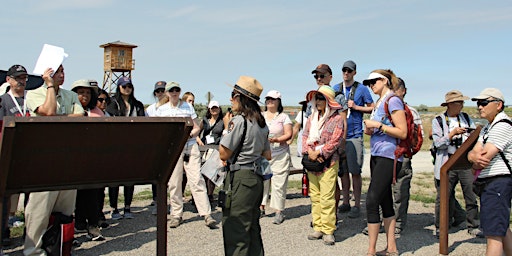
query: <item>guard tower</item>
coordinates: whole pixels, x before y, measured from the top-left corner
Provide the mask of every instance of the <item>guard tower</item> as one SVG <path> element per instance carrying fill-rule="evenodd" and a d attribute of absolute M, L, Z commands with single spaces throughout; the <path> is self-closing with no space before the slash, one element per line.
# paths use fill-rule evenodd
<path fill-rule="evenodd" d="M 132 52 L 134 47 L 135 48 L 139 46 L 119 41 L 117 41 L 100 45 L 101 48 L 104 48 L 104 76 L 102 89 L 106 90 L 111 96 L 116 88 L 116 83 L 121 76 L 126 76 L 132 79 L 131 71 L 134 70 L 135 60 L 132 58 L 133 54 Z"/>

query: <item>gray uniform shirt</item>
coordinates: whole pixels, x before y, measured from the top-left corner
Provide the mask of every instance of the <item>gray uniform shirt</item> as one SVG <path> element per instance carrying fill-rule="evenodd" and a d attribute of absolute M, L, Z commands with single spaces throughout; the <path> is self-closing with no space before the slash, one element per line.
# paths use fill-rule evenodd
<path fill-rule="evenodd" d="M 268 135 L 269 131 L 267 126 L 262 128 L 255 122 L 251 122 L 248 118 L 247 123 L 247 130 L 244 142 L 236 163 L 242 165 L 252 163 L 260 157 L 265 150 L 270 150 L 270 144 L 268 140 Z M 232 118 L 228 127 L 228 133 L 223 136 L 220 142 L 220 144 L 234 152 L 241 142 L 244 126 L 244 119 L 240 114 Z M 233 154 L 229 160 L 233 160 L 234 154 Z"/>

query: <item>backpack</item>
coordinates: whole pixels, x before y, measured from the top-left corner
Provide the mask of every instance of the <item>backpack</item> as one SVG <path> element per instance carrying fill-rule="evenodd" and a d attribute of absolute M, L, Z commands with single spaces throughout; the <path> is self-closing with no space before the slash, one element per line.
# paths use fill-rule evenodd
<path fill-rule="evenodd" d="M 359 84 L 359 82 L 355 81 L 353 84 L 349 93 L 349 95 L 348 99 L 350 100 L 354 100 L 355 94 L 355 92 Z M 344 95 L 344 93 L 343 88 L 341 83 L 340 82 L 340 87 L 338 91 L 335 92 L 335 99 L 339 94 Z"/>
<path fill-rule="evenodd" d="M 406 103 L 399 97 L 395 95 L 392 95 L 385 101 L 384 106 L 385 115 L 390 121 L 394 127 L 394 124 L 388 107 L 389 101 L 392 97 L 397 97 L 403 102 L 407 126 L 407 137 L 403 140 L 397 139 L 397 145 L 396 149 L 394 153 L 395 159 L 393 174 L 393 185 L 396 181 L 396 163 L 398 159 L 402 156 L 410 158 L 420 150 L 423 142 L 423 135 L 421 127 L 419 124 L 414 123 L 414 117 L 410 109 Z"/>
<path fill-rule="evenodd" d="M 432 145 L 430 149 L 431 155 L 433 158 L 433 164 L 435 164 L 436 157 L 437 151 L 437 146 L 436 148 L 432 142 Z M 444 136 L 444 128 L 442 118 L 440 115 L 438 115 L 435 117 L 441 128 L 441 130 Z M 470 124 L 470 119 L 468 114 L 464 112 L 461 112 L 465 120 L 468 125 Z M 446 116 L 446 111 L 445 114 Z"/>

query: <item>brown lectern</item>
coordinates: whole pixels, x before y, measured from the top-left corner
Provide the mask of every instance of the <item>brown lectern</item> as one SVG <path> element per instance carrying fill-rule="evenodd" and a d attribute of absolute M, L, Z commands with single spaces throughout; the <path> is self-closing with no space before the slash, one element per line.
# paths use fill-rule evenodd
<path fill-rule="evenodd" d="M 467 155 L 476 143 L 482 127 L 478 126 L 470 135 L 466 141 L 462 144 L 441 168 L 440 177 L 440 221 L 439 226 L 440 230 L 439 245 L 439 253 L 442 255 L 448 255 L 448 240 L 449 218 L 449 198 L 448 191 L 449 187 L 448 174 L 449 170 L 465 169 L 469 169 L 473 166 L 467 159 Z"/>
<path fill-rule="evenodd" d="M 166 255 L 167 237 L 167 200 L 166 186 L 193 125 L 191 118 L 104 117 L 100 118 L 82 117 L 4 117 L 2 139 L 0 149 L 0 198 L 13 193 L 70 189 L 96 188 L 129 184 L 157 184 L 157 255 Z M 0 200 L 0 210 L 2 206 L 2 200 Z"/>

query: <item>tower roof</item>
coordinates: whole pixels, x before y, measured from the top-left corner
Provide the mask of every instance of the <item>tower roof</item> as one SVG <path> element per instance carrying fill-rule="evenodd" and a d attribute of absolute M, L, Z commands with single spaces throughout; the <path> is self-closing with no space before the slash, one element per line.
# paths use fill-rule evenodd
<path fill-rule="evenodd" d="M 117 40 L 117 41 L 104 44 L 103 44 L 98 47 L 104 48 L 110 46 L 121 46 L 131 48 L 135 48 L 139 46 L 132 44 L 120 41 L 121 40 Z"/>

